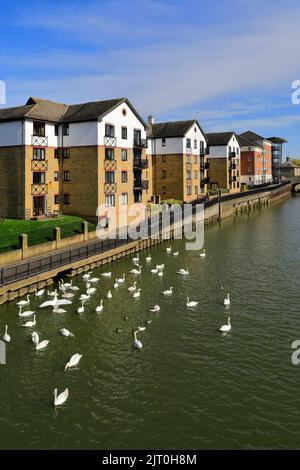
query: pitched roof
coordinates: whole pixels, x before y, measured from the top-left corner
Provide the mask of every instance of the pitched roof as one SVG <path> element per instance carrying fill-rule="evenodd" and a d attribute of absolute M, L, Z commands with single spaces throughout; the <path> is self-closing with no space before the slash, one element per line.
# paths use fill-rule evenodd
<path fill-rule="evenodd" d="M 200 129 L 204 136 L 205 135 L 199 124 L 197 120 L 189 120 L 185 121 L 175 121 L 159 123 L 155 123 L 151 125 L 148 125 L 148 133 L 149 137 L 156 138 L 184 137 L 188 131 L 192 126 L 196 124 Z"/>
<path fill-rule="evenodd" d="M 208 133 L 206 134 L 207 136 L 209 146 L 220 146 L 227 145 L 232 137 L 232 136 L 236 134 L 233 132 L 219 132 L 215 133 Z"/>
<path fill-rule="evenodd" d="M 250 140 L 242 135 L 238 135 L 237 138 L 241 147 L 245 147 L 244 146 L 248 147 L 252 146 L 258 147 L 263 149 L 263 146 L 252 140 Z"/>
<path fill-rule="evenodd" d="M 254 142 L 260 141 L 264 141 L 268 140 L 268 139 L 249 130 L 245 132 L 240 134 L 241 136 L 246 138 Z"/>
<path fill-rule="evenodd" d="M 281 164 L 281 168 L 299 168 L 299 166 L 292 162 L 290 158 L 288 156 L 285 162 Z"/>
<path fill-rule="evenodd" d="M 121 104 L 125 102 L 144 125 L 146 128 L 146 124 L 144 121 L 127 98 L 123 98 L 85 103 L 72 105 L 67 105 L 43 99 L 30 97 L 25 105 L 12 108 L 0 109 L 0 121 L 9 121 L 27 118 L 42 120 L 50 122 L 65 123 L 91 121 L 97 120 L 111 111 Z"/>

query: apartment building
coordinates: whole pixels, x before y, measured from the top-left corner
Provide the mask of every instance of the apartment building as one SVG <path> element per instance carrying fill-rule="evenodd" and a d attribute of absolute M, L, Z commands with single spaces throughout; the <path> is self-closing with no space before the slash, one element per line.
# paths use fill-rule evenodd
<path fill-rule="evenodd" d="M 208 179 L 206 158 L 207 144 L 205 135 L 197 120 L 171 122 L 155 123 L 151 115 L 148 119 L 148 156 L 152 155 L 153 188 L 152 189 L 156 199 L 162 201 L 172 199 L 188 202 L 195 200 L 207 194 Z"/>
<path fill-rule="evenodd" d="M 152 171 L 151 160 L 146 153 L 146 124 L 129 101 L 125 98 L 72 105 L 67 105 L 31 97 L 24 106 L 0 110 L 0 206 L 7 217 L 29 218 L 59 211 L 65 214 L 78 215 L 90 220 L 96 220 L 97 207 L 102 204 L 108 207 L 116 207 L 117 211 L 121 211 L 123 206 L 130 205 L 136 202 L 146 203 L 152 199 Z"/>
<path fill-rule="evenodd" d="M 272 182 L 272 142 L 261 136 L 251 131 L 247 131 L 239 135 L 239 137 L 241 148 L 241 182 L 250 186 Z"/>
<path fill-rule="evenodd" d="M 289 142 L 285 139 L 281 137 L 268 137 L 267 140 L 271 142 L 272 146 L 272 172 L 273 182 L 276 183 L 280 183 L 281 181 L 281 168 L 282 162 L 283 148 L 283 144 Z"/>
<path fill-rule="evenodd" d="M 237 135 L 233 132 L 219 132 L 215 133 L 210 133 L 206 134 L 208 141 L 209 149 L 209 153 L 208 157 L 210 174 L 210 186 L 211 190 L 224 190 L 232 193 L 240 191 L 240 146 Z"/>

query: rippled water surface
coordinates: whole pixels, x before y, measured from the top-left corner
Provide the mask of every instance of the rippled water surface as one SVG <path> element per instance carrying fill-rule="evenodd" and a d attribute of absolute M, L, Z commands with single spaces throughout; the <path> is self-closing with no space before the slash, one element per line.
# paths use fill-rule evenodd
<path fill-rule="evenodd" d="M 7 349 L 7 366 L 0 366 L 0 448 L 101 449 L 233 448 L 300 448 L 300 368 L 291 364 L 291 342 L 300 336 L 300 198 L 293 198 L 275 206 L 227 220 L 205 231 L 206 258 L 200 258 L 197 253 L 184 250 L 184 241 L 172 242 L 173 250 L 180 250 L 180 256 L 174 257 L 166 253 L 166 244 L 151 249 L 152 264 L 145 263 L 146 251 L 141 253 L 142 276 L 137 277 L 142 296 L 136 301 L 126 291 L 136 278 L 128 273 L 133 265 L 129 258 L 93 271 L 93 277 L 108 269 L 114 273 L 112 279 L 102 279 L 97 285 L 97 292 L 85 307 L 85 314 L 77 315 L 78 293 L 65 314 L 54 314 L 48 309 L 38 310 L 41 300 L 37 301 L 32 295 L 30 307 L 37 310 L 37 330 L 42 339 L 50 339 L 49 348 L 37 354 L 30 341 L 30 331 L 20 326 L 25 321 L 18 318 L 15 302 L 0 307 L 0 336 L 7 322 L 12 340 Z M 141 351 L 133 350 L 131 331 L 150 319 L 154 320 L 139 337 L 144 345 Z M 62 407 L 55 410 L 52 405 L 54 387 L 61 391 L 67 386 L 70 391 L 69 401 Z M 64 373 L 64 365 L 73 353 L 83 353 L 80 366 Z M 126 284 L 113 292 L 112 300 L 105 299 L 105 292 L 126 272 Z M 165 262 L 165 276 L 161 278 L 149 273 L 150 266 Z M 233 330 L 224 337 L 217 329 L 227 321 L 229 311 Z M 61 337 L 58 330 L 63 327 L 70 329 L 77 336 L 72 339 Z M 199 302 L 197 308 L 188 310 L 185 305 L 187 295 Z M 167 299 L 162 296 L 161 290 L 174 286 L 174 295 Z M 189 267 L 190 276 L 183 278 L 175 272 L 181 267 Z M 228 311 L 223 305 L 223 299 L 228 290 L 231 296 L 231 305 Z M 103 297 L 104 311 L 97 315 L 94 309 Z M 157 302 L 161 307 L 160 313 L 150 313 L 149 309 Z M 83 290 L 84 283 L 80 276 L 72 281 Z M 116 334 L 116 327 L 124 330 Z"/>

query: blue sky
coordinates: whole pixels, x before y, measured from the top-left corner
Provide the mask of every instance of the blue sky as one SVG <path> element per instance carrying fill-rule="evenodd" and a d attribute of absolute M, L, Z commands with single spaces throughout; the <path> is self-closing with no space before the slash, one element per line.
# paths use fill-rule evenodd
<path fill-rule="evenodd" d="M 0 79 L 7 83 L 7 107 L 23 104 L 30 95 L 70 103 L 124 96 L 130 99 L 144 117 L 152 113 L 157 121 L 173 119 L 198 119 L 205 131 L 242 130 L 251 129 L 266 136 L 281 135 L 289 140 L 284 152 L 300 158 L 300 107 L 291 103 L 291 82 L 300 78 L 300 5 L 298 0 L 211 0 L 207 1 L 177 0 L 45 1 L 0 1 Z"/>

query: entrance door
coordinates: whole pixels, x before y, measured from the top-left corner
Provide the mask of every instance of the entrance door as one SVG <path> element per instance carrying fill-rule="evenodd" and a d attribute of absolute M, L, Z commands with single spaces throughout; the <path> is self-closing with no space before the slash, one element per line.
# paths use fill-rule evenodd
<path fill-rule="evenodd" d="M 36 216 L 40 216 L 45 214 L 45 197 L 43 196 L 35 196 L 37 197 L 33 197 L 33 215 Z"/>

